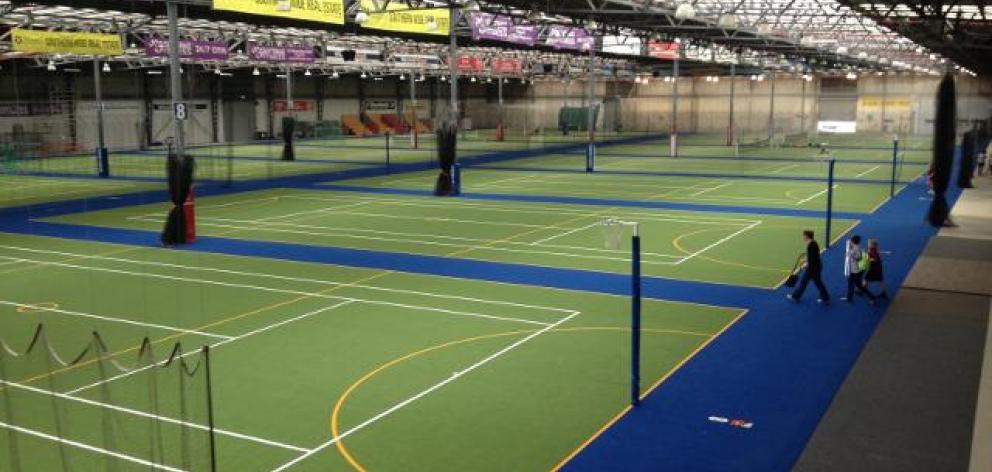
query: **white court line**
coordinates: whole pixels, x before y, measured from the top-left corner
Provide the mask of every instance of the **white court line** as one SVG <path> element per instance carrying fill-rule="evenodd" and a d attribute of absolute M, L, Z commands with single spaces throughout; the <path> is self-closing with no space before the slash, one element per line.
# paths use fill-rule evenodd
<path fill-rule="evenodd" d="M 713 187 L 705 188 L 696 192 L 686 195 L 689 197 L 696 197 L 709 192 L 732 185 L 733 182 L 727 182 Z"/>
<path fill-rule="evenodd" d="M 442 208 L 448 210 L 453 206 L 457 207 L 479 208 L 489 211 L 519 214 L 535 214 L 544 216 L 548 213 L 561 214 L 587 215 L 588 211 L 574 209 L 563 207 L 538 206 L 527 202 L 524 208 L 513 205 L 505 205 L 460 201 L 450 201 L 435 203 L 414 202 L 388 199 L 374 199 L 369 200 L 379 203 L 386 203 L 401 206 L 409 206 L 421 208 Z M 751 223 L 755 220 L 729 217 L 699 217 L 695 215 L 673 216 L 658 216 L 666 213 L 654 213 L 624 212 L 623 217 L 628 218 L 635 218 L 639 221 L 683 222 L 704 224 Z M 339 201 L 335 199 L 295 195 L 288 195 L 281 198 L 321 201 Z"/>
<path fill-rule="evenodd" d="M 153 278 L 234 288 L 239 288 L 325 299 L 340 300 L 403 308 L 407 309 L 433 312 L 456 316 L 483 318 L 543 326 L 547 326 L 548 323 L 533 320 L 451 310 L 440 308 L 420 306 L 377 300 L 371 300 L 286 289 L 246 284 L 232 283 L 206 279 L 200 279 L 159 274 L 146 273 L 107 268 L 86 266 L 57 262 L 27 259 L 0 255 L 0 258 L 21 260 L 38 264 L 77 269 Z"/>
<path fill-rule="evenodd" d="M 603 224 L 598 221 L 587 225 L 576 228 L 571 229 L 567 231 L 530 243 L 530 245 L 537 245 L 543 243 L 566 236 L 598 225 Z M 657 256 L 659 254 L 653 254 Z M 668 257 L 673 257 L 671 256 L 665 256 Z"/>
<path fill-rule="evenodd" d="M 789 164 L 772 171 L 768 172 L 771 174 L 780 174 L 780 173 L 785 171 L 799 166 L 799 164 Z"/>
<path fill-rule="evenodd" d="M 530 250 L 491 246 L 475 246 L 463 244 L 411 239 L 365 236 L 360 237 L 346 232 L 335 233 L 333 229 L 322 232 L 287 229 L 259 226 L 248 226 L 232 224 L 214 223 L 201 219 L 198 224 L 202 226 L 208 226 L 235 230 L 252 231 L 262 231 L 310 236 L 321 236 L 389 242 L 415 244 L 461 249 L 474 248 L 489 251 L 558 256 L 581 259 L 616 261 L 626 260 L 624 258 L 615 256 L 583 254 L 545 250 Z M 648 255 L 673 259 L 681 256 L 662 254 L 644 253 Z M 669 264 L 669 262 L 650 261 L 642 261 L 643 263 L 661 265 Z M 483 244 L 499 240 L 481 240 Z M 140 221 L 157 222 L 149 219 L 143 219 Z M 542 230 L 550 227 L 540 226 Z M 584 252 L 587 248 L 581 248 Z"/>
<path fill-rule="evenodd" d="M 830 189 L 825 189 L 815 193 L 812 195 L 797 202 L 794 204 L 797 206 L 801 205 L 827 192 Z M 834 189 L 838 188 L 839 184 L 834 184 L 832 188 Z"/>
<path fill-rule="evenodd" d="M 454 372 L 451 376 L 404 400 L 336 436 L 294 459 L 273 470 L 272 472 L 281 472 L 359 431 L 402 408 L 437 390 L 527 342 L 546 332 L 555 328 L 577 316 L 580 313 L 574 313 L 552 324 L 533 333 L 509 345 L 462 370 Z"/>
<path fill-rule="evenodd" d="M 856 175 L 855 178 L 859 178 L 867 174 L 872 172 L 877 169 L 881 167 L 880 165 L 877 165 L 863 172 Z"/>
<path fill-rule="evenodd" d="M 672 195 L 664 197 L 668 199 L 685 200 L 708 200 L 721 201 L 729 199 L 734 200 L 739 200 L 766 203 L 792 204 L 792 201 L 785 199 L 774 199 L 759 197 L 735 196 L 703 197 L 695 197 Z M 584 196 L 589 196 L 601 198 L 606 197 L 616 197 L 637 198 L 637 195 L 633 196 L 628 193 L 620 192 L 587 192 L 571 191 L 569 195 Z M 698 190 L 697 186 L 689 186 L 671 187 L 657 186 L 656 189 L 666 189 L 664 188 L 691 190 Z M 501 189 L 519 191 L 519 188 L 506 186 Z"/>
<path fill-rule="evenodd" d="M 0 305 L 15 306 L 13 307 L 32 309 L 72 316 L 89 318 L 119 323 L 158 329 L 188 334 L 192 334 L 219 339 L 231 339 L 231 336 L 222 335 L 152 323 L 149 323 L 125 319 L 72 311 L 45 306 L 18 303 L 4 300 L 0 300 Z"/>
<path fill-rule="evenodd" d="M 0 248 L 26 252 L 48 254 L 127 263 L 137 265 L 142 265 L 209 272 L 269 279 L 320 284 L 325 285 L 354 287 L 358 288 L 391 293 L 410 294 L 438 298 L 526 308 L 567 313 L 574 313 L 574 310 L 552 307 L 476 298 L 403 289 L 394 289 L 390 288 L 301 277 L 286 276 L 264 273 L 248 272 L 210 267 L 186 265 L 151 261 L 145 261 L 115 257 L 94 255 L 84 255 L 67 252 L 26 248 L 21 247 L 0 245 Z"/>
<path fill-rule="evenodd" d="M 308 210 L 278 215 L 270 217 L 260 218 L 254 221 L 267 222 L 273 220 L 309 214 L 331 212 L 345 208 L 352 208 L 358 206 L 366 205 L 372 203 L 371 201 L 360 201 L 360 202 L 321 208 L 313 210 Z"/>
<path fill-rule="evenodd" d="M 149 413 L 142 411 L 74 396 L 68 393 L 60 393 L 21 384 L 0 379 L 0 383 L 15 388 L 97 407 L 104 408 L 140 417 L 158 420 L 163 422 L 192 428 L 203 431 L 211 431 L 208 426 Z M 230 431 L 215 427 L 213 431 L 222 435 L 266 445 L 304 453 L 308 449 L 281 443 L 249 435 Z"/>
<path fill-rule="evenodd" d="M 762 223 L 760 220 L 739 230 L 685 257 L 675 263 L 677 265 L 687 261 L 698 255 L 731 239 L 749 230 Z"/>
<path fill-rule="evenodd" d="M 269 226 L 261 231 L 284 232 L 309 235 L 381 240 L 392 242 L 405 242 L 417 244 L 436 245 L 459 248 L 466 247 L 462 244 L 434 242 L 429 238 L 476 243 L 492 243 L 493 239 L 472 238 L 434 234 L 412 233 L 348 227 L 335 227 L 279 222 L 265 222 L 261 224 Z M 235 225 L 226 225 L 222 223 L 233 223 L 249 225 L 258 225 L 262 220 L 247 220 L 213 217 L 198 217 L 202 225 L 225 227 L 233 229 L 255 230 L 259 227 L 243 227 Z M 628 251 L 565 245 L 547 244 L 542 247 L 556 249 L 570 249 L 586 252 L 598 252 L 616 255 L 626 255 Z M 415 238 L 422 237 L 429 239 L 407 239 L 360 237 L 353 233 L 366 233 L 376 235 L 410 236 Z M 545 254 L 541 251 L 490 247 L 493 251 L 503 251 Z M 499 240 L 499 243 L 512 246 L 531 246 L 537 243 Z M 160 224 L 161 218 L 129 217 L 130 220 Z M 680 258 L 682 255 L 674 255 L 644 252 L 643 255 L 672 258 Z M 541 229 L 559 229 L 555 226 L 537 226 Z M 283 226 L 291 229 L 271 228 L 271 226 Z M 591 257 L 587 256 L 567 254 L 574 257 Z M 615 260 L 617 258 L 599 257 L 603 259 Z M 561 255 L 561 253 L 546 252 L 553 255 Z M 731 225 L 723 222 L 720 226 Z M 585 228 L 575 228 L 576 232 Z M 220 223 L 202 223 L 204 221 Z"/>
<path fill-rule="evenodd" d="M 71 446 L 88 451 L 113 457 L 137 464 L 160 470 L 172 472 L 187 472 L 182 469 L 172 467 L 158 464 L 142 459 L 83 443 L 67 439 L 61 438 L 45 433 L 0 422 L 0 427 L 6 428 L 13 431 Z"/>
<path fill-rule="evenodd" d="M 217 348 L 229 343 L 262 333 L 278 327 L 345 306 L 355 302 L 348 300 L 324 307 L 290 318 L 244 333 L 233 338 L 210 345 L 211 348 Z M 136 374 L 157 366 L 161 366 L 170 361 L 170 359 L 164 359 L 164 360 L 132 370 L 89 384 L 64 392 L 68 395 L 74 395 L 80 392 Z M 199 353 L 199 351 L 191 351 L 180 355 L 183 357 Z"/>

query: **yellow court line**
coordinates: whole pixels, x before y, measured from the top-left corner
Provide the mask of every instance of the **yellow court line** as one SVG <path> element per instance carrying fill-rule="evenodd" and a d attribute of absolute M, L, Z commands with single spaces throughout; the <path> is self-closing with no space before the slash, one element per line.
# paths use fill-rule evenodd
<path fill-rule="evenodd" d="M 724 260 L 703 255 L 697 255 L 696 258 L 701 259 L 720 264 L 735 266 L 751 269 L 778 272 L 787 272 L 787 269 L 774 268 Z M 672 240 L 673 246 L 678 250 L 686 254 L 691 254 L 692 252 L 682 247 L 681 242 L 683 238 L 717 230 L 724 230 L 724 228 L 708 228 L 684 233 Z"/>
<path fill-rule="evenodd" d="M 368 372 L 346 388 L 336 401 L 331 416 L 331 433 L 337 449 L 350 465 L 358 471 L 363 472 L 368 472 L 354 457 L 347 448 L 340 436 L 340 414 L 344 405 L 353 392 L 372 378 L 384 371 L 396 365 L 416 357 L 453 346 L 494 338 L 534 333 L 539 330 L 517 330 L 507 332 L 486 334 L 450 341 L 414 351 L 389 361 Z M 601 327 L 576 327 L 552 329 L 547 333 L 564 332 L 597 331 L 630 331 L 630 328 L 605 326 Z M 641 331 L 658 334 L 676 334 L 706 337 L 710 340 L 722 331 L 715 334 L 676 330 L 656 329 L 648 328 Z M 606 428 L 604 426 L 596 435 Z M 618 415 L 614 421 L 623 415 Z M 736 322 L 737 318 L 731 322 Z M 695 350 L 690 356 L 695 354 Z"/>

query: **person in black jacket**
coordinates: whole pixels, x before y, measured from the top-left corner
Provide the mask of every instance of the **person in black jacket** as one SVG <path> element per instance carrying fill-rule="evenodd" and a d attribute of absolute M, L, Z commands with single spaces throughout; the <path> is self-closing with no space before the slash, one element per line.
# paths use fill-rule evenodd
<path fill-rule="evenodd" d="M 816 286 L 820 296 L 817 303 L 829 304 L 830 297 L 825 286 L 822 281 L 822 263 L 820 255 L 820 248 L 815 240 L 813 231 L 809 230 L 803 230 L 803 239 L 806 244 L 806 253 L 800 256 L 801 262 L 805 262 L 806 267 L 794 292 L 786 295 L 786 297 L 795 302 L 799 301 L 809 282 L 812 281 Z"/>

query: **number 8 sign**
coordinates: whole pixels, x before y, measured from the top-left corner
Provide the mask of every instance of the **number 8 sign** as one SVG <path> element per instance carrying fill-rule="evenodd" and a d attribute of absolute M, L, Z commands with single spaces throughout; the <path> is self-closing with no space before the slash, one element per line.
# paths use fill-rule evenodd
<path fill-rule="evenodd" d="M 187 103 L 183 102 L 178 102 L 174 104 L 174 116 L 176 120 L 185 121 L 188 117 L 188 107 Z"/>

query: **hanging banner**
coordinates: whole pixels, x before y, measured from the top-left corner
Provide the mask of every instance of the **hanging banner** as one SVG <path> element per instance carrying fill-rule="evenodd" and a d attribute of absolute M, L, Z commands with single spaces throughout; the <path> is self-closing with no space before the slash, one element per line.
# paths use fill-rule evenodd
<path fill-rule="evenodd" d="M 279 63 L 313 63 L 315 60 L 315 54 L 312 47 L 294 46 L 268 46 L 255 43 L 248 43 L 248 53 L 249 59 L 259 61 Z"/>
<path fill-rule="evenodd" d="M 560 25 L 552 25 L 548 28 L 546 45 L 559 49 L 563 49 L 587 51 L 593 47 L 594 39 L 585 29 Z"/>
<path fill-rule="evenodd" d="M 343 0 L 213 0 L 213 8 L 217 10 L 223 10 L 249 14 L 293 19 L 341 25 L 345 24 Z"/>
<path fill-rule="evenodd" d="M 507 74 L 520 74 L 522 71 L 522 60 L 518 59 L 511 59 L 493 58 L 490 65 L 492 74 L 504 75 Z"/>
<path fill-rule="evenodd" d="M 635 36 L 624 36 L 608 35 L 603 37 L 602 51 L 609 53 L 638 56 L 642 55 L 642 46 L 641 39 Z"/>
<path fill-rule="evenodd" d="M 460 73 L 481 73 L 484 69 L 484 62 L 481 57 L 473 56 L 459 56 L 457 62 L 457 67 Z"/>
<path fill-rule="evenodd" d="M 313 100 L 292 100 L 292 110 L 288 110 L 287 104 L 288 102 L 284 99 L 277 99 L 272 101 L 272 111 L 275 112 L 298 111 L 309 111 L 313 109 Z"/>
<path fill-rule="evenodd" d="M 450 31 L 450 11 L 446 8 L 412 8 L 402 2 L 389 2 L 383 12 L 374 0 L 361 0 L 361 7 L 368 14 L 368 18 L 360 25 L 364 28 L 398 32 L 434 35 L 441 36 L 448 36 Z"/>
<path fill-rule="evenodd" d="M 881 110 L 881 108 L 906 110 L 910 109 L 912 102 L 908 98 L 902 97 L 863 96 L 858 99 L 858 107 L 862 109 L 874 109 Z M 867 110 L 871 112 L 876 110 Z"/>
<path fill-rule="evenodd" d="M 207 60 L 227 60 L 229 56 L 226 42 L 218 41 L 180 40 L 179 43 L 180 57 L 184 59 Z M 169 53 L 169 43 L 167 39 L 159 38 L 150 38 L 144 41 L 144 47 L 146 55 L 154 57 L 167 57 Z"/>
<path fill-rule="evenodd" d="M 513 19 L 507 16 L 478 12 L 470 14 L 469 21 L 472 31 L 472 37 L 474 41 L 485 40 L 494 40 L 529 46 L 534 46 L 538 37 L 538 26 L 530 24 L 514 24 Z"/>
<path fill-rule="evenodd" d="M 115 56 L 124 54 L 122 38 L 119 34 L 47 31 L 16 28 L 11 33 L 13 48 L 16 51 L 38 53 L 60 53 L 105 56 Z"/>
<path fill-rule="evenodd" d="M 678 57 L 678 44 L 672 42 L 648 41 L 647 46 L 647 55 L 656 58 L 673 60 Z"/>

